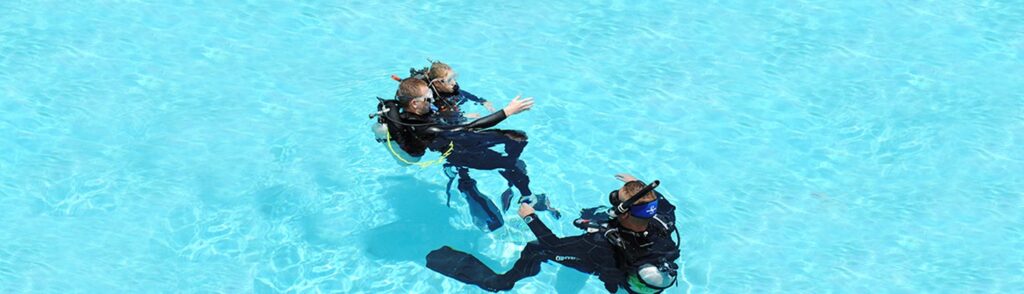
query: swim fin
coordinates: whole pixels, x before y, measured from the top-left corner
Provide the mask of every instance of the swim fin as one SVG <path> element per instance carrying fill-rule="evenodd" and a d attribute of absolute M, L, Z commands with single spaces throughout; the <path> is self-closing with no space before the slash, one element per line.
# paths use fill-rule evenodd
<path fill-rule="evenodd" d="M 503 225 L 504 220 L 496 205 L 485 195 L 478 190 L 476 186 L 476 181 L 469 177 L 468 171 L 464 169 L 459 169 L 459 176 L 460 174 L 458 188 L 465 197 L 469 206 L 470 212 L 474 219 L 475 224 L 489 231 L 493 231 L 499 228 Z"/>
<path fill-rule="evenodd" d="M 560 211 L 555 208 L 550 206 L 550 201 L 546 195 L 547 194 L 538 194 L 534 195 L 525 196 L 520 198 L 519 202 L 527 204 L 534 208 L 537 211 L 547 211 L 553 214 L 556 219 L 560 219 L 561 215 Z"/>
<path fill-rule="evenodd" d="M 432 251 L 426 256 L 426 264 L 427 268 L 446 276 L 468 284 L 476 285 L 488 291 L 499 291 L 512 289 L 515 283 L 502 282 L 500 276 L 474 256 L 467 253 L 455 250 L 448 246 L 444 246 L 440 248 Z"/>
<path fill-rule="evenodd" d="M 507 212 L 511 206 L 512 199 L 514 195 L 513 190 L 511 185 L 503 192 L 502 197 L 502 211 Z"/>
<path fill-rule="evenodd" d="M 530 179 L 525 168 L 525 163 L 520 160 L 513 168 L 507 168 L 503 170 L 499 170 L 499 173 L 508 181 L 508 185 L 514 187 L 519 190 L 520 195 L 531 195 L 533 194 L 529 187 L 530 183 Z"/>
<path fill-rule="evenodd" d="M 546 194 L 536 194 L 536 202 L 533 206 L 535 210 L 540 211 L 548 211 L 553 214 L 556 219 L 560 219 L 561 215 L 560 211 L 555 208 L 550 206 L 550 201 L 546 195 Z"/>

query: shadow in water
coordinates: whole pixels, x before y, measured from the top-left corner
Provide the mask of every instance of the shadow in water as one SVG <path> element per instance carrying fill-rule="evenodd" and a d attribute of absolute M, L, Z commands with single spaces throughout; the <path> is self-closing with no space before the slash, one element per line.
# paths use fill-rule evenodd
<path fill-rule="evenodd" d="M 369 230 L 364 236 L 365 248 L 368 254 L 379 258 L 402 261 L 413 261 L 425 265 L 425 257 L 430 251 L 446 245 L 458 248 L 475 248 L 473 242 L 488 233 L 478 230 L 457 230 L 450 225 L 449 219 L 460 212 L 454 208 L 447 207 L 443 202 L 437 201 L 436 195 L 444 193 L 445 187 L 422 181 L 410 176 L 386 176 L 380 181 L 386 183 L 380 196 L 390 204 L 398 217 L 398 221 Z M 453 193 L 453 198 L 462 196 Z"/>
<path fill-rule="evenodd" d="M 560 266 L 556 275 L 555 287 L 558 293 L 580 293 L 591 275 L 584 273 L 578 271 L 568 267 Z"/>
<path fill-rule="evenodd" d="M 366 252 L 374 257 L 397 261 L 410 261 L 425 265 L 425 257 L 431 251 L 445 245 L 472 254 L 497 272 L 509 271 L 511 265 L 501 266 L 499 262 L 477 253 L 475 242 L 488 233 L 477 229 L 461 230 L 452 227 L 448 221 L 462 211 L 447 207 L 436 195 L 444 194 L 444 186 L 422 181 L 410 176 L 387 176 L 380 179 L 386 185 L 379 196 L 389 203 L 398 217 L 398 221 L 372 229 L 366 232 L 363 239 Z M 580 293 L 591 276 L 558 264 L 555 285 L 558 293 Z M 463 196 L 453 191 L 453 198 Z M 465 201 L 464 199 L 453 199 L 452 202 Z"/>

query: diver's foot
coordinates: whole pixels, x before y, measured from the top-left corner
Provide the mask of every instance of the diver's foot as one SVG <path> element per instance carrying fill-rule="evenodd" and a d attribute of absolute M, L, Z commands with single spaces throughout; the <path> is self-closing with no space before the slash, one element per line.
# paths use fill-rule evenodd
<path fill-rule="evenodd" d="M 536 196 L 532 195 L 524 195 L 526 196 L 521 196 L 517 202 L 521 204 L 526 204 L 531 206 L 532 208 L 533 206 L 535 210 L 540 210 L 537 205 L 538 198 Z"/>
<path fill-rule="evenodd" d="M 561 218 L 561 214 L 559 210 L 554 208 L 549 208 L 549 212 L 551 212 L 556 219 L 560 219 Z"/>
<path fill-rule="evenodd" d="M 541 211 L 547 211 L 550 207 L 550 203 L 546 195 L 547 194 L 536 194 L 534 195 L 529 195 L 520 197 L 519 203 L 524 203 L 529 205 L 536 210 Z"/>
<path fill-rule="evenodd" d="M 535 195 L 530 195 L 524 196 L 519 198 L 519 203 L 527 204 L 534 208 L 537 211 L 547 211 L 553 214 L 556 219 L 560 219 L 561 215 L 560 211 L 550 206 L 550 201 L 546 195 L 547 194 L 537 194 Z"/>
<path fill-rule="evenodd" d="M 552 216 L 556 219 L 560 219 L 561 217 L 561 212 L 556 209 L 552 209 L 547 211 L 552 214 Z"/>

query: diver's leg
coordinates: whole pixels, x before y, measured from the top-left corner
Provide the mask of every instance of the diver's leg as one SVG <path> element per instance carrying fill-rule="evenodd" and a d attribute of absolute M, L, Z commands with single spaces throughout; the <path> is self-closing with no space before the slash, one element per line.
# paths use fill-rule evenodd
<path fill-rule="evenodd" d="M 465 149 L 457 150 L 448 156 L 447 159 L 448 163 L 454 165 L 483 170 L 490 170 L 502 168 L 505 168 L 509 165 L 508 158 L 504 156 L 500 153 L 486 148 L 482 148 L 478 149 Z"/>
<path fill-rule="evenodd" d="M 460 154 L 468 160 L 475 159 L 477 165 L 481 165 L 480 169 L 508 168 L 515 164 L 526 145 L 525 136 L 522 132 L 517 131 L 495 130 L 487 130 L 475 132 L 460 132 L 449 137 L 454 145 L 454 153 Z M 503 145 L 506 156 L 491 149 L 498 145 Z"/>
<path fill-rule="evenodd" d="M 503 210 L 506 211 L 511 207 L 512 196 L 513 198 L 511 187 L 515 187 L 520 193 L 520 201 L 532 195 L 532 192 L 529 187 L 530 181 L 525 168 L 525 163 L 519 160 L 518 163 L 509 168 L 499 171 L 499 172 L 507 181 L 510 188 L 502 194 L 502 200 Z"/>
<path fill-rule="evenodd" d="M 478 286 L 489 291 L 506 291 L 511 289 L 514 285 L 514 280 L 511 283 L 497 274 L 473 255 L 463 252 L 455 250 L 447 246 L 445 246 L 429 253 L 426 258 L 426 266 L 430 269 L 441 274 L 465 283 Z"/>
<path fill-rule="evenodd" d="M 520 197 L 518 202 L 529 204 L 539 211 L 550 211 L 556 218 L 560 218 L 561 214 L 558 210 L 550 206 L 550 202 L 548 198 L 545 194 L 538 194 L 534 195 L 529 187 L 530 183 L 525 161 L 518 159 L 527 144 L 525 132 L 511 130 L 495 130 L 501 133 L 504 138 L 504 143 L 507 156 L 510 161 L 514 161 L 514 164 L 499 172 L 508 182 L 510 186 L 514 186 L 520 193 Z M 506 211 L 511 207 L 511 201 L 512 195 L 511 190 L 506 190 L 502 195 L 503 210 Z"/>
<path fill-rule="evenodd" d="M 466 198 L 471 214 L 474 218 L 474 222 L 481 226 L 485 226 L 489 231 L 493 231 L 502 226 L 504 221 L 502 215 L 495 204 L 485 195 L 479 191 L 476 185 L 476 181 L 469 176 L 467 167 L 457 167 L 459 178 L 458 189 Z"/>
<path fill-rule="evenodd" d="M 535 241 L 528 243 L 521 253 L 520 257 L 509 271 L 492 279 L 491 283 L 495 285 L 507 285 L 509 289 L 519 280 L 536 275 L 540 272 L 540 264 L 545 261 L 553 257 L 548 250 Z"/>
<path fill-rule="evenodd" d="M 496 162 L 503 164 L 504 170 L 500 172 L 506 179 L 510 185 L 515 187 L 519 190 L 521 197 L 531 196 L 532 192 L 529 187 L 530 180 L 526 170 L 526 163 L 518 158 L 527 144 L 526 136 L 524 132 L 513 130 L 489 130 L 480 132 L 481 135 L 486 134 L 486 146 L 494 146 L 500 144 L 504 145 L 506 156 L 501 160 Z"/>
<path fill-rule="evenodd" d="M 528 143 L 526 134 L 524 132 L 516 130 L 500 130 L 501 134 L 506 139 L 501 141 L 503 142 L 506 154 L 514 160 L 517 160 Z"/>
<path fill-rule="evenodd" d="M 497 274 L 475 257 L 469 254 L 455 250 L 447 246 L 433 251 L 427 255 L 427 267 L 437 272 L 465 283 L 475 285 L 490 291 L 503 291 L 512 289 L 517 281 L 536 275 L 540 272 L 540 264 L 545 261 L 552 260 L 585 273 L 592 274 L 597 271 L 588 255 L 594 248 L 584 240 L 587 235 L 582 235 L 560 239 L 556 245 L 550 247 L 542 245 L 535 241 L 528 243 L 511 269 L 503 274 Z"/>
<path fill-rule="evenodd" d="M 548 211 L 557 219 L 561 217 L 560 211 L 550 205 L 550 201 L 546 194 L 533 194 L 529 187 L 530 179 L 527 175 L 524 162 L 520 160 L 513 168 L 504 170 L 498 172 L 508 180 L 510 186 L 513 186 L 520 191 L 519 203 L 526 203 L 530 205 L 537 211 Z M 511 188 L 502 193 L 502 203 L 503 211 L 507 211 L 511 206 L 513 195 Z"/>
<path fill-rule="evenodd" d="M 471 136 L 463 136 L 463 140 L 472 142 L 471 146 L 478 149 L 483 148 L 490 148 L 498 145 L 502 145 L 506 155 L 509 159 L 506 163 L 510 165 L 515 163 L 518 159 L 528 143 L 526 133 L 516 130 L 507 130 L 493 129 L 476 132 Z"/>
<path fill-rule="evenodd" d="M 510 187 L 515 187 L 520 194 L 520 200 L 535 201 L 530 186 L 530 179 L 527 174 L 525 162 L 517 159 L 527 144 L 525 134 L 518 131 L 494 130 L 478 132 L 461 134 L 456 142 L 455 152 L 448 157 L 448 163 L 478 169 L 504 169 L 498 172 L 507 180 Z M 513 196 L 511 190 L 506 190 L 502 197 L 503 210 L 507 211 L 511 206 Z M 503 143 L 507 155 L 501 154 L 489 148 Z M 547 210 L 546 199 L 540 199 L 542 204 L 536 207 L 539 210 Z"/>
<path fill-rule="evenodd" d="M 427 256 L 427 267 L 434 271 L 465 283 L 475 285 L 489 291 L 510 291 L 519 280 L 538 274 L 540 270 L 540 264 L 552 257 L 537 242 L 530 242 L 523 251 L 511 270 L 504 274 L 498 275 L 474 256 L 464 252 L 458 251 L 446 246 L 430 252 Z"/>
<path fill-rule="evenodd" d="M 486 169 L 503 168 L 508 168 L 516 164 L 518 159 L 526 145 L 525 136 L 522 132 L 517 131 L 495 130 L 486 130 L 475 132 L 465 132 L 453 137 L 455 145 L 455 152 L 473 154 L 477 154 L 477 159 L 487 162 L 479 164 L 488 166 Z M 505 156 L 490 149 L 498 145 L 504 145 Z"/>
<path fill-rule="evenodd" d="M 581 235 L 557 239 L 556 244 L 542 245 L 536 241 L 529 242 L 521 253 L 520 257 L 509 271 L 492 280 L 493 285 L 513 284 L 518 281 L 535 275 L 540 272 L 540 264 L 545 261 L 551 260 L 582 272 L 590 274 L 594 273 L 596 269 L 589 255 L 594 247 L 586 242 L 587 235 Z"/>
<path fill-rule="evenodd" d="M 499 172 L 508 182 L 510 185 L 515 187 L 519 190 L 521 197 L 532 195 L 532 192 L 529 187 L 530 181 L 525 168 L 525 163 L 521 164 L 517 164 L 507 168 Z"/>

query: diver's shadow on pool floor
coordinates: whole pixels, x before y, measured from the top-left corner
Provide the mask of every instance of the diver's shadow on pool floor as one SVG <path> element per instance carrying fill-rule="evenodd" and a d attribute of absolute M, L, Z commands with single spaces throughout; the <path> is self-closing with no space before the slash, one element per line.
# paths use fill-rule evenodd
<path fill-rule="evenodd" d="M 452 227 L 448 220 L 460 212 L 438 201 L 437 195 L 444 193 L 444 186 L 425 182 L 410 176 L 386 176 L 381 179 L 384 187 L 379 197 L 388 202 L 398 217 L 397 221 L 367 231 L 364 240 L 367 253 L 378 258 L 400 261 L 413 261 L 420 264 L 425 264 L 425 257 L 430 251 L 445 245 L 461 248 L 473 248 L 473 242 L 488 232 L 477 230 L 463 230 Z M 456 193 L 453 198 L 461 196 Z M 460 200 L 452 199 L 453 203 Z"/>
<path fill-rule="evenodd" d="M 439 201 L 436 196 L 444 193 L 444 186 L 423 181 L 411 176 L 384 176 L 380 181 L 385 184 L 380 197 L 390 204 L 398 218 L 395 222 L 369 230 L 364 236 L 364 243 L 367 254 L 382 259 L 396 261 L 411 261 L 425 266 L 425 257 L 431 251 L 446 245 L 463 250 L 471 251 L 475 246 L 474 242 L 480 239 L 484 234 L 494 234 L 478 230 L 455 229 L 449 222 L 451 218 L 462 212 Z M 555 284 L 558 293 L 580 293 L 590 276 L 566 267 L 558 266 Z M 510 266 L 504 267 L 498 266 L 499 262 L 482 255 L 474 254 L 483 262 L 499 272 L 508 270 Z M 453 191 L 452 204 L 465 199 L 454 199 L 461 196 L 457 191 Z M 520 283 L 533 279 L 528 278 Z"/>

